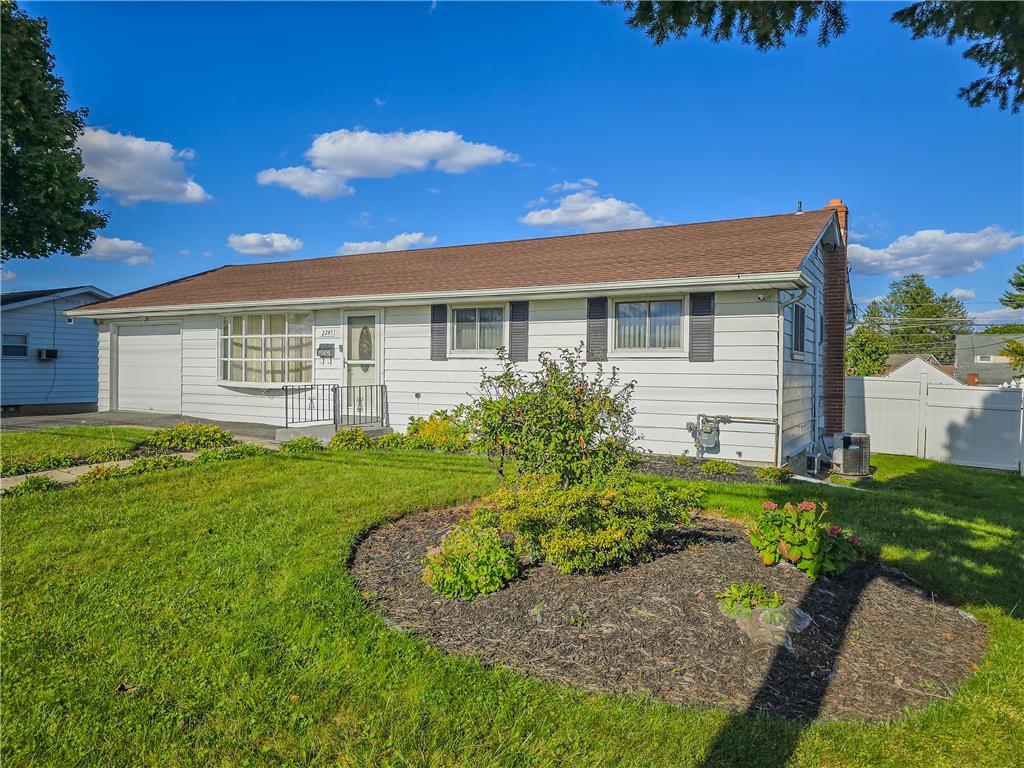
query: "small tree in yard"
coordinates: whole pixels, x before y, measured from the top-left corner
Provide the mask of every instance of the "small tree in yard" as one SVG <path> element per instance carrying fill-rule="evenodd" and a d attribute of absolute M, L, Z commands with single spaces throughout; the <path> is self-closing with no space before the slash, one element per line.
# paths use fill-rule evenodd
<path fill-rule="evenodd" d="M 887 367 L 887 358 L 892 350 L 892 343 L 888 336 L 871 327 L 862 325 L 855 330 L 853 334 L 846 339 L 845 362 L 846 374 L 852 376 L 876 376 L 884 373 Z"/>
<path fill-rule="evenodd" d="M 630 401 L 635 383 L 621 384 L 616 370 L 607 378 L 599 365 L 595 376 L 585 373 L 585 362 L 582 344 L 574 349 L 563 349 L 556 358 L 544 352 L 539 356 L 540 370 L 530 375 L 524 373 L 499 349 L 500 373 L 483 375 L 480 393 L 467 413 L 478 443 L 504 478 L 511 462 L 517 475 L 531 474 L 556 476 L 563 487 L 588 482 L 634 463 L 636 455 L 632 446 L 637 436 L 631 422 L 635 411 Z"/>

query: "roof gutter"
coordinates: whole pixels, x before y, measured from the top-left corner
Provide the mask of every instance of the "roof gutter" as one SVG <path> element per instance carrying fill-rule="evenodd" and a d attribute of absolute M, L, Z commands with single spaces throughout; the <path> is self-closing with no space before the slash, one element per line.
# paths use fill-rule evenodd
<path fill-rule="evenodd" d="M 376 294 L 208 303 L 202 304 L 160 305 L 108 309 L 83 307 L 65 311 L 68 316 L 118 319 L 143 315 L 155 317 L 161 316 L 301 308 L 310 310 L 348 306 L 400 306 L 496 297 L 520 300 L 562 298 L 580 298 L 596 294 L 619 295 L 642 291 L 653 294 L 677 292 L 682 289 L 698 288 L 702 290 L 783 289 L 799 289 L 808 285 L 808 279 L 799 271 L 791 272 L 712 276 L 691 278 L 660 279 L 551 286 L 545 286 L 388 294 Z"/>

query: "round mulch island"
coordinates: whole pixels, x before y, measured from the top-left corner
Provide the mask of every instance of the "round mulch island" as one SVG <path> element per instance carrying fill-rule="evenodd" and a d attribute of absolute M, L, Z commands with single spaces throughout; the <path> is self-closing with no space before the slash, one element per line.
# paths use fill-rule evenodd
<path fill-rule="evenodd" d="M 678 704 L 715 706 L 803 719 L 884 719 L 944 698 L 981 663 L 988 634 L 972 617 L 941 601 L 900 573 L 871 560 L 855 564 L 839 577 L 812 582 L 795 568 L 763 567 L 739 524 L 703 516 L 691 527 L 669 532 L 653 560 L 599 575 L 562 575 L 546 563 L 528 569 L 521 578 L 496 593 L 467 602 L 439 597 L 421 579 L 422 559 L 468 507 L 412 514 L 370 533 L 355 553 L 351 572 L 364 595 L 389 622 L 451 652 L 470 655 L 552 681 L 605 692 L 649 694 Z M 761 582 L 812 616 L 810 626 L 792 637 L 792 648 L 751 641 L 733 619 L 722 614 L 714 595 L 736 581 Z"/>

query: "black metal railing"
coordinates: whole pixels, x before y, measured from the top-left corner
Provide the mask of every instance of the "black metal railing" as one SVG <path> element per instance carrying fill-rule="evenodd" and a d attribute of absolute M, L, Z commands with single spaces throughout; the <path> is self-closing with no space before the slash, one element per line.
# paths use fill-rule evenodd
<path fill-rule="evenodd" d="M 383 424 L 386 412 L 386 385 L 358 385 L 356 386 L 339 387 L 339 404 L 337 424 L 341 426 L 352 425 Z"/>
<path fill-rule="evenodd" d="M 285 409 L 285 427 L 299 424 L 333 422 L 335 426 L 354 426 L 376 424 L 383 424 L 386 417 L 387 399 L 385 385 L 368 385 L 346 386 L 327 384 L 283 385 Z"/>

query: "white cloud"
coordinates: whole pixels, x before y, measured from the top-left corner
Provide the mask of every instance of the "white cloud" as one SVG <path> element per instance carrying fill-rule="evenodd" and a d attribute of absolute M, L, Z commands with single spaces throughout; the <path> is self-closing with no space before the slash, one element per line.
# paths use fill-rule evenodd
<path fill-rule="evenodd" d="M 305 196 L 326 199 L 354 193 L 348 181 L 358 178 L 386 178 L 401 173 L 433 169 L 454 174 L 463 173 L 479 166 L 518 161 L 518 156 L 495 146 L 465 141 L 462 136 L 452 131 L 428 131 L 377 133 L 365 130 L 342 129 L 317 136 L 305 156 L 310 165 L 265 170 L 256 175 L 259 184 L 280 184 Z"/>
<path fill-rule="evenodd" d="M 346 242 L 337 250 L 337 255 L 348 255 L 389 251 L 398 251 L 416 247 L 428 247 L 436 243 L 437 237 L 432 235 L 426 235 L 421 232 L 399 233 L 386 241 L 372 241 Z"/>
<path fill-rule="evenodd" d="M 948 293 L 952 298 L 960 300 L 968 300 L 976 298 L 976 292 L 973 290 L 961 288 L 957 287 Z"/>
<path fill-rule="evenodd" d="M 10 270 L 4 269 L 0 269 L 0 280 L 4 281 L 13 280 L 17 277 L 16 273 Z"/>
<path fill-rule="evenodd" d="M 984 325 L 997 324 L 1024 323 L 1024 309 L 999 308 L 971 314 L 975 323 Z"/>
<path fill-rule="evenodd" d="M 869 238 L 868 234 L 854 230 L 850 230 L 848 237 L 851 242 L 861 242 Z"/>
<path fill-rule="evenodd" d="M 586 188 L 594 188 L 598 186 L 598 182 L 590 178 L 585 177 L 573 182 L 565 181 L 548 186 L 548 191 L 554 193 L 566 191 L 577 191 Z"/>
<path fill-rule="evenodd" d="M 182 203 L 201 203 L 213 198 L 187 174 L 184 161 L 195 159 L 195 152 L 190 149 L 176 150 L 170 143 L 145 139 L 88 126 L 78 142 L 85 164 L 84 175 L 95 178 L 103 189 L 115 194 L 123 205 L 147 200 Z"/>
<path fill-rule="evenodd" d="M 190 251 L 192 250 L 185 248 L 187 249 L 182 249 L 179 251 L 179 255 L 185 257 L 190 256 L 192 252 Z"/>
<path fill-rule="evenodd" d="M 524 205 L 525 208 L 535 208 L 548 203 L 549 201 L 547 197 L 541 196 L 527 201 Z"/>
<path fill-rule="evenodd" d="M 154 261 L 152 249 L 137 241 L 97 236 L 89 250 L 83 256 L 100 261 L 117 261 L 133 266 L 153 263 Z"/>
<path fill-rule="evenodd" d="M 383 106 L 387 103 L 384 99 L 377 97 L 375 97 L 373 101 L 374 101 L 375 105 L 379 107 Z"/>
<path fill-rule="evenodd" d="M 274 256 L 288 254 L 301 249 L 303 245 L 302 240 L 280 233 L 249 233 L 244 235 L 230 234 L 227 240 L 228 247 L 239 253 L 256 256 Z"/>
<path fill-rule="evenodd" d="M 1015 237 L 995 225 L 972 233 L 947 232 L 943 230 L 920 230 L 911 235 L 902 235 L 886 247 L 876 249 L 854 244 L 849 245 L 849 258 L 855 272 L 866 275 L 889 273 L 895 275 L 917 272 L 930 277 L 946 277 L 965 274 L 979 270 L 989 258 L 1024 244 L 1024 236 Z"/>
<path fill-rule="evenodd" d="M 204 250 L 201 255 L 204 257 L 213 257 L 214 255 L 213 251 L 208 250 Z"/>
<path fill-rule="evenodd" d="M 646 214 L 638 205 L 620 200 L 613 197 L 600 197 L 592 190 L 588 189 L 564 196 L 558 202 L 558 207 L 533 210 L 520 219 L 521 222 L 533 226 L 557 226 L 572 227 L 588 232 L 635 228 L 655 225 L 659 223 Z"/>

